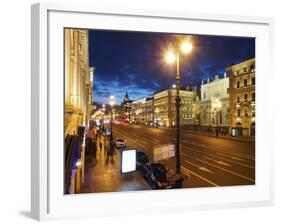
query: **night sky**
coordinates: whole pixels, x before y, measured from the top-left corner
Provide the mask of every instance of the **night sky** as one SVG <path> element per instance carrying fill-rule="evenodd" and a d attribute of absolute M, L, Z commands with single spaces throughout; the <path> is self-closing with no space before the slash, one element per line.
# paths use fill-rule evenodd
<path fill-rule="evenodd" d="M 188 55 L 181 55 L 180 60 L 181 87 L 192 86 L 196 86 L 200 89 L 201 80 L 213 79 L 216 74 L 223 76 L 226 67 L 232 64 L 242 62 L 243 60 L 255 57 L 255 38 L 196 35 L 178 35 L 163 33 L 158 33 L 115 31 L 89 30 L 89 65 L 95 67 L 94 82 L 94 103 L 108 103 L 110 95 L 115 95 L 117 105 L 122 101 L 126 91 L 128 92 L 130 99 L 134 100 L 152 96 L 154 92 L 170 87 L 175 83 L 175 79 L 176 65 L 166 64 L 164 58 L 165 52 L 181 39 L 187 39 L 193 43 L 193 51 Z"/>

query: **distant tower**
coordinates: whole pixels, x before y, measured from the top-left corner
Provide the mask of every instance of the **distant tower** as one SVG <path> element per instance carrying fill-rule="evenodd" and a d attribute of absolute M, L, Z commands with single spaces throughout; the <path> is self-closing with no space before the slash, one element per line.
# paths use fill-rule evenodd
<path fill-rule="evenodd" d="M 124 101 L 129 101 L 129 98 L 127 90 L 124 98 Z"/>

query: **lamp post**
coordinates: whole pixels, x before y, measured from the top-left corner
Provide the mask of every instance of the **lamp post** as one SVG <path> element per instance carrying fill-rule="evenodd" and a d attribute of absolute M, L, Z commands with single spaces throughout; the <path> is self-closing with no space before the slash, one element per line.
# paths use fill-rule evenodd
<path fill-rule="evenodd" d="M 218 113 L 220 110 L 222 106 L 221 103 L 222 102 L 218 99 L 220 98 L 216 98 L 214 103 L 214 107 L 216 116 L 216 137 L 218 137 Z"/>
<path fill-rule="evenodd" d="M 192 46 L 191 44 L 187 42 L 183 42 L 176 48 L 175 53 L 172 52 L 168 52 L 166 56 L 166 61 L 171 64 L 175 62 L 176 62 L 176 96 L 175 100 L 176 112 L 176 171 L 177 173 L 181 173 L 181 168 L 180 149 L 180 100 L 181 102 L 180 95 L 180 74 L 179 70 L 180 64 L 180 53 L 189 54 L 192 50 Z"/>
<path fill-rule="evenodd" d="M 111 95 L 110 98 L 109 103 L 111 107 L 111 125 L 110 138 L 110 142 L 112 142 L 113 135 L 112 134 L 112 130 L 113 116 L 113 107 L 115 103 L 115 99 L 113 95 Z"/>

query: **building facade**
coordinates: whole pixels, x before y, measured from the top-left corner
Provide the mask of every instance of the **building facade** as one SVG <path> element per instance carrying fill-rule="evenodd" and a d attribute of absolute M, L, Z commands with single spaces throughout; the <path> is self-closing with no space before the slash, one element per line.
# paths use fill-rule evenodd
<path fill-rule="evenodd" d="M 255 136 L 255 58 L 253 58 L 231 66 L 225 70 L 229 73 L 230 81 L 230 101 L 231 121 L 232 135 Z"/>
<path fill-rule="evenodd" d="M 176 88 L 171 88 L 155 93 L 153 97 L 153 115 L 154 121 L 158 126 L 171 127 L 176 127 L 176 109 L 175 104 L 176 92 Z M 180 126 L 189 125 L 193 125 L 193 104 L 196 98 L 196 91 L 194 90 L 181 89 L 180 92 L 181 103 L 180 112 Z"/>
<path fill-rule="evenodd" d="M 208 78 L 207 84 L 202 81 L 201 88 L 200 113 L 200 126 L 210 129 L 218 128 L 222 132 L 227 133 L 229 132 L 230 120 L 229 96 L 229 77 L 226 77 L 226 73 L 223 78 L 220 79 L 218 75 L 216 75 L 214 80 L 210 82 Z"/>
<path fill-rule="evenodd" d="M 153 125 L 153 97 L 149 98 L 142 98 L 138 100 L 136 100 L 132 103 L 131 114 L 131 122 L 137 124 L 149 125 Z"/>
<path fill-rule="evenodd" d="M 88 30 L 72 29 L 64 29 L 65 35 L 65 107 L 64 122 L 65 136 L 69 134 L 78 134 L 78 126 L 87 126 L 88 121 L 90 117 L 92 101 L 92 89 L 93 83 L 94 69 L 89 67 L 88 50 Z"/>

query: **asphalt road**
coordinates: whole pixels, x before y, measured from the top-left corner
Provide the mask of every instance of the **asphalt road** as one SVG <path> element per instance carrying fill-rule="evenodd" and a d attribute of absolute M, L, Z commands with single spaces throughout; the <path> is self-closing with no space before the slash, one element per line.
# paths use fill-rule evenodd
<path fill-rule="evenodd" d="M 253 141 L 235 140 L 219 137 L 209 136 L 203 135 L 182 129 L 181 132 L 181 161 L 182 171 L 190 174 L 191 178 L 190 182 L 186 183 L 184 187 L 196 188 L 197 187 L 228 186 L 239 185 L 255 185 L 255 144 Z M 154 128 L 143 126 L 124 124 L 114 124 L 113 129 L 113 133 L 114 137 L 123 138 L 126 142 L 127 147 L 136 148 L 145 152 L 149 157 L 151 161 L 153 157 L 153 147 L 166 144 L 175 144 L 176 140 L 175 129 L 161 128 Z M 164 163 L 170 168 L 175 169 L 175 157 L 161 161 Z"/>

